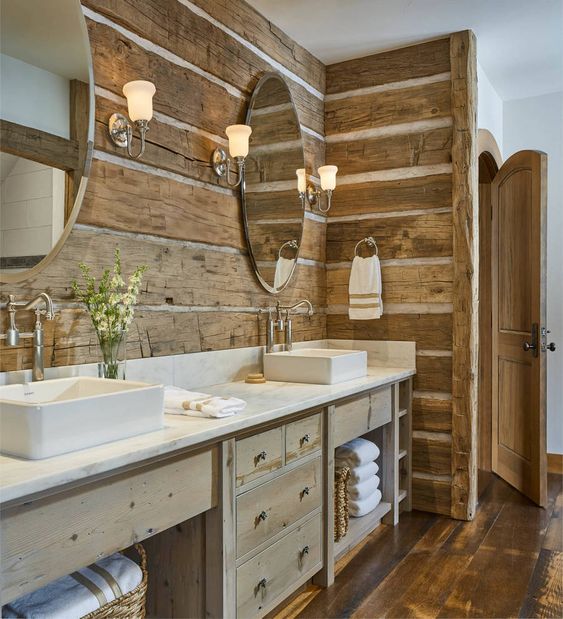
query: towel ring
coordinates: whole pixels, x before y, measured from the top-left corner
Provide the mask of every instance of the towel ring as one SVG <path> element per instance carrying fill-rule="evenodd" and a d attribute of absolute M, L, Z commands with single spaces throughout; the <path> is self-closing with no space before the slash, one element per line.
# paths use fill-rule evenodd
<path fill-rule="evenodd" d="M 278 255 L 278 259 L 281 258 L 281 254 L 282 250 L 286 247 L 289 247 L 297 252 L 299 248 L 299 246 L 296 240 L 291 240 L 282 244 L 282 245 L 279 250 Z"/>
<path fill-rule="evenodd" d="M 378 256 L 378 247 L 376 242 L 374 238 L 370 236 L 371 237 L 366 237 L 358 242 L 355 247 L 354 254 L 355 252 L 355 256 L 358 256 L 358 248 L 364 243 L 375 250 L 375 256 Z"/>

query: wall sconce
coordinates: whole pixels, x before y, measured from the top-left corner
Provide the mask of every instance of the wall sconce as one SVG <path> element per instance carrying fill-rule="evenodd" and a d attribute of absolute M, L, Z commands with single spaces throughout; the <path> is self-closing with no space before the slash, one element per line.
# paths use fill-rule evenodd
<path fill-rule="evenodd" d="M 320 191 L 311 184 L 307 184 L 305 169 L 300 169 L 296 170 L 298 181 L 298 193 L 303 203 L 306 198 L 311 207 L 318 203 L 317 208 L 322 213 L 327 213 L 331 207 L 331 200 L 332 194 L 336 186 L 336 175 L 338 170 L 337 166 L 331 165 L 326 165 L 318 168 L 318 172 L 320 177 L 321 187 Z M 327 198 L 327 207 L 323 209 L 320 205 L 320 201 L 323 190 L 326 194 Z"/>
<path fill-rule="evenodd" d="M 113 113 L 109 120 L 109 133 L 112 140 L 118 147 L 126 147 L 130 157 L 136 159 L 142 156 L 145 150 L 145 139 L 146 133 L 149 129 L 149 122 L 153 116 L 152 99 L 156 91 L 154 84 L 148 81 L 136 80 L 126 83 L 123 87 L 123 92 L 127 100 L 129 118 L 139 130 L 141 142 L 140 151 L 135 156 L 132 151 L 133 129 L 132 125 L 126 117 L 119 113 Z"/>
<path fill-rule="evenodd" d="M 226 134 L 229 140 L 229 149 L 230 157 L 228 157 L 225 151 L 221 148 L 216 148 L 213 152 L 212 158 L 213 170 L 218 177 L 226 177 L 227 184 L 232 187 L 236 187 L 241 184 L 244 177 L 244 173 L 245 159 L 249 151 L 249 138 L 252 132 L 252 128 L 247 125 L 231 125 L 226 128 Z M 235 159 L 238 169 L 238 178 L 235 182 L 231 180 L 231 165 L 232 161 L 231 157 Z"/>

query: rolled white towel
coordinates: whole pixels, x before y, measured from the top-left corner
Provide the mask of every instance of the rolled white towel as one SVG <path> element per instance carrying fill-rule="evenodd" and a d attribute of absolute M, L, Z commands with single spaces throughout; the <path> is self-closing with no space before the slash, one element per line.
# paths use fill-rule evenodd
<path fill-rule="evenodd" d="M 379 470 L 379 465 L 375 462 L 371 462 L 358 467 L 351 468 L 350 475 L 350 484 L 358 484 L 377 474 Z"/>
<path fill-rule="evenodd" d="M 348 484 L 347 489 L 349 498 L 356 501 L 360 501 L 368 498 L 378 489 L 380 482 L 380 478 L 375 475 L 358 484 Z"/>
<path fill-rule="evenodd" d="M 164 392 L 164 407 L 167 414 L 220 418 L 233 415 L 243 411 L 246 406 L 246 401 L 233 397 L 219 397 L 208 394 L 198 392 L 194 392 L 171 386 L 166 386 Z"/>
<path fill-rule="evenodd" d="M 372 442 L 362 438 L 356 438 L 337 448 L 335 454 L 338 466 L 348 465 L 351 468 L 359 467 L 375 460 L 379 456 L 380 452 L 379 448 Z"/>
<path fill-rule="evenodd" d="M 381 492 L 378 488 L 371 496 L 363 500 L 354 501 L 350 500 L 348 504 L 349 510 L 349 515 L 353 517 L 361 517 L 373 511 L 380 503 L 382 496 Z"/>
<path fill-rule="evenodd" d="M 23 617 L 37 619 L 52 617 L 59 619 L 77 619 L 98 609 L 115 598 L 130 592 L 139 585 L 142 579 L 142 572 L 137 564 L 120 553 L 116 553 L 74 573 L 58 579 L 33 592 L 24 595 L 2 607 L 2 617 L 8 618 Z M 113 578 L 119 588 L 114 591 L 115 585 L 109 585 Z M 86 581 L 88 586 L 81 583 Z"/>

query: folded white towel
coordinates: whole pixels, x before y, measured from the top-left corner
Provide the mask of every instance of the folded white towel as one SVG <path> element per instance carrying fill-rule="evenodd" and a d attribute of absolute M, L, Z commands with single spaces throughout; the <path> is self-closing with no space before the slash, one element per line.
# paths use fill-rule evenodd
<path fill-rule="evenodd" d="M 276 260 L 276 265 L 274 279 L 274 288 L 278 289 L 282 287 L 286 283 L 290 276 L 294 267 L 295 259 L 288 259 L 281 256 Z"/>
<path fill-rule="evenodd" d="M 134 589 L 142 581 L 142 572 L 137 564 L 120 553 L 116 553 L 74 573 L 58 579 L 33 592 L 26 594 L 2 607 L 2 617 L 10 618 L 21 617 L 40 619 L 55 617 L 59 619 L 77 619 L 96 610 L 101 606 Z M 109 583 L 112 576 L 119 588 L 114 590 Z M 83 584 L 85 578 L 89 587 Z M 109 578 L 104 571 L 110 574 Z M 92 592 L 92 587 L 96 592 Z"/>
<path fill-rule="evenodd" d="M 361 517 L 373 511 L 380 503 L 382 496 L 381 492 L 378 488 L 371 496 L 363 500 L 350 500 L 348 504 L 349 510 L 349 515 L 353 517 Z"/>
<path fill-rule="evenodd" d="M 356 501 L 361 501 L 369 498 L 378 488 L 380 483 L 380 478 L 375 475 L 359 484 L 348 484 L 347 489 L 349 498 Z"/>
<path fill-rule="evenodd" d="M 361 466 L 351 468 L 350 473 L 350 484 L 359 484 L 371 477 L 377 474 L 379 470 L 379 465 L 375 462 L 370 462 L 366 464 Z"/>
<path fill-rule="evenodd" d="M 227 398 L 223 397 L 212 396 L 208 394 L 190 391 L 171 386 L 166 386 L 164 392 L 164 407 L 167 414 L 183 415 L 199 417 L 209 417 L 220 418 L 236 414 L 244 410 L 246 406 L 246 401 L 232 397 Z"/>
<path fill-rule="evenodd" d="M 356 438 L 344 444 L 337 448 L 335 454 L 337 466 L 347 465 L 352 468 L 364 465 L 375 460 L 379 456 L 380 452 L 379 448 L 372 442 L 362 438 Z"/>
<path fill-rule="evenodd" d="M 355 320 L 367 320 L 380 318 L 383 313 L 381 269 L 378 256 L 375 255 L 367 258 L 363 258 L 357 255 L 353 260 L 349 283 L 349 318 Z"/>

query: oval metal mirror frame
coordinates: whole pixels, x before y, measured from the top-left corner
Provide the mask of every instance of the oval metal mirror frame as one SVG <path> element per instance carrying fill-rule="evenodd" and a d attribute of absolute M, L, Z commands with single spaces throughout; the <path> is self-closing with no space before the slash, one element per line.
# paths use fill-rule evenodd
<path fill-rule="evenodd" d="M 57 242 L 43 259 L 31 268 L 11 273 L 5 269 L 0 271 L 0 283 L 19 283 L 36 276 L 49 265 L 62 249 L 76 221 L 82 203 L 90 173 L 94 142 L 95 112 L 95 85 L 90 41 L 85 17 L 80 6 L 81 17 L 80 24 L 84 40 L 88 42 L 87 49 L 87 55 L 89 86 L 89 101 L 87 146 L 83 172 L 72 210 L 62 233 Z"/>
<path fill-rule="evenodd" d="M 243 217 L 244 229 L 248 247 L 249 255 L 256 278 L 264 289 L 271 294 L 278 294 L 284 290 L 290 283 L 295 273 L 299 258 L 304 229 L 305 209 L 303 209 L 302 215 L 301 232 L 299 240 L 298 249 L 295 256 L 295 260 L 290 274 L 284 284 L 278 288 L 275 288 L 266 281 L 260 272 L 250 239 L 249 226 L 246 204 L 246 184 L 244 180 L 241 184 L 241 193 Z M 251 121 L 254 104 L 262 86 L 270 79 L 276 79 L 282 82 L 288 93 L 291 106 L 294 113 L 299 134 L 299 138 L 303 152 L 303 161 L 304 155 L 303 137 L 299 117 L 291 91 L 287 83 L 281 74 L 274 72 L 267 72 L 260 78 L 255 87 L 248 106 L 245 123 L 251 126 Z M 297 195 L 297 177 L 295 180 L 295 190 Z"/>

